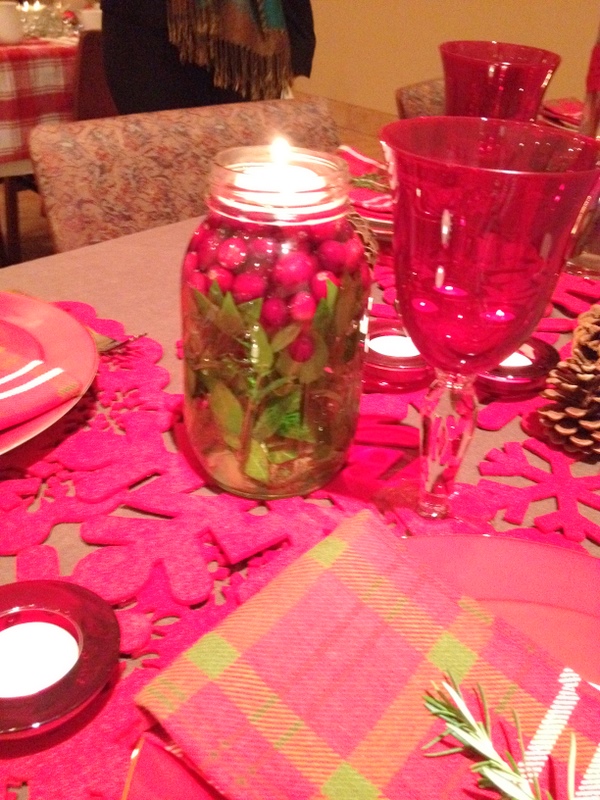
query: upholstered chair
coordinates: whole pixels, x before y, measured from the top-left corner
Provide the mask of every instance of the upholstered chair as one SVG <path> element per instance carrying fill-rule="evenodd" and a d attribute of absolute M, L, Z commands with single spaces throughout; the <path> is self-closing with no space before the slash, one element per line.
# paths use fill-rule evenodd
<path fill-rule="evenodd" d="M 420 116 L 428 116 L 443 115 L 445 110 L 444 81 L 442 77 L 400 87 L 396 91 L 396 105 L 399 118 L 408 118 Z"/>
<path fill-rule="evenodd" d="M 76 122 L 38 125 L 31 133 L 30 148 L 37 184 L 42 197 L 55 249 L 60 252 L 200 215 L 205 211 L 204 198 L 208 173 L 214 157 L 222 149 L 244 145 L 268 144 L 279 134 L 295 146 L 333 152 L 339 144 L 337 129 L 326 102 L 320 98 L 307 97 L 302 99 L 276 100 L 144 113 Z"/>

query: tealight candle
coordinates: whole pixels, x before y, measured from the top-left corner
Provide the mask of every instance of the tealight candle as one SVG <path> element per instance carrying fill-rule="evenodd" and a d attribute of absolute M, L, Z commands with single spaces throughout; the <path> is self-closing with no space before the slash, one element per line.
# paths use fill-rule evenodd
<path fill-rule="evenodd" d="M 49 687 L 66 675 L 79 659 L 79 646 L 75 638 L 66 630 L 58 625 L 41 621 L 32 621 L 15 624 L 0 630 L 0 698 L 7 698 L 31 695 Z"/>
<path fill-rule="evenodd" d="M 293 151 L 285 139 L 276 139 L 269 149 L 269 160 L 251 163 L 241 163 L 234 168 L 237 173 L 234 182 L 241 200 L 246 201 L 250 200 L 253 193 L 259 192 L 261 203 L 281 207 L 304 205 L 302 194 L 307 192 L 306 203 L 314 205 L 319 203 L 324 196 L 318 192 L 326 187 L 326 182 L 323 176 L 309 166 L 292 163 Z"/>
<path fill-rule="evenodd" d="M 555 348 L 538 338 L 532 337 L 494 369 L 488 371 L 477 376 L 477 384 L 482 388 L 493 394 L 511 394 L 516 395 L 538 391 L 544 385 L 549 372 L 559 362 L 559 355 Z"/>
<path fill-rule="evenodd" d="M 500 366 L 507 368 L 517 368 L 531 366 L 532 360 L 523 353 L 519 351 L 516 351 L 507 358 L 501 362 Z"/>
<path fill-rule="evenodd" d="M 399 322 L 395 322 L 388 319 L 370 318 L 368 325 L 368 329 L 364 344 L 363 386 L 368 391 L 384 392 L 405 390 L 408 386 L 413 387 L 426 384 L 433 378 L 433 370 L 427 364 L 409 336 L 404 331 Z"/>
<path fill-rule="evenodd" d="M 405 358 L 412 358 L 420 355 L 418 350 L 410 338 L 404 335 L 388 334 L 369 339 L 365 347 L 366 351 L 371 350 L 388 357 Z"/>

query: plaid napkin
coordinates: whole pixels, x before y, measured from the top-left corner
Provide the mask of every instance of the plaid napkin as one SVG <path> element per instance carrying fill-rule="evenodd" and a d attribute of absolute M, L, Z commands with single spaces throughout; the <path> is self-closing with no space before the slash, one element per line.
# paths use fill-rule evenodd
<path fill-rule="evenodd" d="M 0 430 L 4 430 L 27 421 L 46 412 L 79 394 L 82 388 L 80 382 L 67 373 L 59 366 L 50 365 L 38 358 L 25 357 L 21 353 L 11 350 L 9 346 L 0 346 Z"/>
<path fill-rule="evenodd" d="M 461 754 L 426 759 L 421 747 L 442 731 L 444 725 L 424 708 L 423 694 L 448 671 L 460 682 L 473 710 L 477 708 L 469 691 L 480 683 L 489 701 L 497 749 L 503 753 L 509 744 L 519 759 L 512 709 L 518 711 L 526 750 L 524 765 L 560 798 L 566 798 L 565 774 L 571 731 L 576 732 L 579 798 L 600 798 L 600 695 L 573 672 L 552 662 L 542 650 L 468 598 L 460 596 L 433 579 L 425 565 L 408 557 L 404 542 L 369 512 L 361 512 L 311 549 L 163 671 L 138 695 L 138 702 L 151 712 L 203 777 L 229 800 L 376 800 L 418 800 L 498 797 L 477 789 L 469 759 Z"/>

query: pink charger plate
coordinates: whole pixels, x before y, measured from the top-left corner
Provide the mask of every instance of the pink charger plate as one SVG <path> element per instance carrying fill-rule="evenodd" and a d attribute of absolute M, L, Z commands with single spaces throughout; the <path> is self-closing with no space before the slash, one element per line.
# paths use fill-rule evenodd
<path fill-rule="evenodd" d="M 53 365 L 59 365 L 82 385 L 81 393 L 50 410 L 23 423 L 0 432 L 0 454 L 6 453 L 37 435 L 55 423 L 73 407 L 88 389 L 95 376 L 98 363 L 98 353 L 92 337 L 80 323 L 65 311 L 51 304 L 30 296 L 9 292 L 0 292 L 0 334 L 9 336 L 11 347 L 21 354 L 41 358 Z"/>
<path fill-rule="evenodd" d="M 588 681 L 600 684 L 600 560 L 586 553 L 557 546 L 504 536 L 490 537 L 459 535 L 414 537 L 407 540 L 407 549 L 412 556 L 427 564 L 447 583 L 452 584 L 465 594 L 476 599 L 490 611 L 503 618 L 542 647 L 561 663 L 572 668 Z"/>

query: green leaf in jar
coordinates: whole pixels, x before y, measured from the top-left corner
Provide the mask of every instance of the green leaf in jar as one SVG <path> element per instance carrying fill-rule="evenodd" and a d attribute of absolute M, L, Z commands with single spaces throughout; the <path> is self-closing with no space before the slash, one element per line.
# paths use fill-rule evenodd
<path fill-rule="evenodd" d="M 347 272 L 343 277 L 335 308 L 335 331 L 338 336 L 344 336 L 355 317 L 360 313 L 358 307 L 357 284 Z"/>
<path fill-rule="evenodd" d="M 258 321 L 262 310 L 263 298 L 261 297 L 256 299 L 239 304 L 237 307 L 242 318 L 247 325 Z"/>
<path fill-rule="evenodd" d="M 196 289 L 193 289 L 193 294 L 197 308 L 201 315 L 210 321 L 214 320 L 219 311 L 219 306 L 212 303 L 206 295 Z"/>
<path fill-rule="evenodd" d="M 320 333 L 321 335 L 326 336 L 329 330 L 332 319 L 333 318 L 332 311 L 328 304 L 326 299 L 322 298 L 319 302 L 314 316 L 312 322 L 312 328 Z"/>
<path fill-rule="evenodd" d="M 268 454 L 269 462 L 273 464 L 284 464 L 297 458 L 299 453 L 294 449 L 277 449 L 275 450 L 270 450 Z"/>
<path fill-rule="evenodd" d="M 274 353 L 280 352 L 296 339 L 302 328 L 301 323 L 291 323 L 275 333 L 271 340 L 271 348 Z"/>
<path fill-rule="evenodd" d="M 329 309 L 333 310 L 335 306 L 339 292 L 339 288 L 333 281 L 329 280 L 327 282 L 327 292 L 325 300 Z"/>
<path fill-rule="evenodd" d="M 277 433 L 286 438 L 301 441 L 313 443 L 316 441 L 315 435 L 304 421 L 299 411 L 295 411 L 287 415 L 281 424 Z"/>
<path fill-rule="evenodd" d="M 222 381 L 216 381 L 211 389 L 209 397 L 209 406 L 212 414 L 222 432 L 227 435 L 236 436 L 240 436 L 242 430 L 243 418 L 243 410 L 241 404 L 230 389 Z"/>
<path fill-rule="evenodd" d="M 248 457 L 244 466 L 244 472 L 251 478 L 261 483 L 267 484 L 269 481 L 269 461 L 266 448 L 264 444 L 253 439 L 250 443 L 250 449 Z"/>
<path fill-rule="evenodd" d="M 289 414 L 298 410 L 300 406 L 301 398 L 301 392 L 298 386 L 294 391 L 285 396 L 281 397 L 274 396 L 270 400 L 255 423 L 252 434 L 256 440 L 263 441 L 274 435 L 284 423 L 286 418 Z"/>
<path fill-rule="evenodd" d="M 217 281 L 213 280 L 209 288 L 208 295 L 211 301 L 218 306 L 221 306 L 223 301 L 223 293 Z"/>
<path fill-rule="evenodd" d="M 244 323 L 241 315 L 230 292 L 228 292 L 224 295 L 222 304 L 218 314 L 214 322 L 217 327 L 224 332 L 232 336 L 239 336 L 242 332 L 244 328 Z"/>
<path fill-rule="evenodd" d="M 329 355 L 328 347 L 322 337 L 315 331 L 312 333 L 315 349 L 310 359 L 302 363 L 298 375 L 300 382 L 306 384 L 311 383 L 319 379 L 322 375 L 328 361 Z"/>
<path fill-rule="evenodd" d="M 273 364 L 273 352 L 266 333 L 263 328 L 259 323 L 254 323 L 250 328 L 248 332 L 250 340 L 250 351 L 249 355 L 250 361 L 253 367 L 258 373 L 263 374 L 269 371 Z"/>

